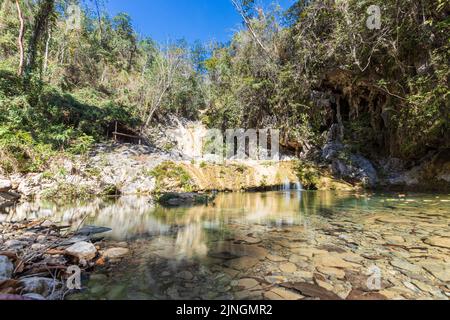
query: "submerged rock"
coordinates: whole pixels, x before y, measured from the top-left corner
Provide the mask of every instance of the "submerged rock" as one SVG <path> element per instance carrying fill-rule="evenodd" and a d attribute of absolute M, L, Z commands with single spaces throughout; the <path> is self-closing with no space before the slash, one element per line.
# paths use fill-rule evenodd
<path fill-rule="evenodd" d="M 288 262 L 280 265 L 280 270 L 284 273 L 292 273 L 296 271 L 297 271 L 297 266 L 294 264 L 290 262 Z"/>
<path fill-rule="evenodd" d="M 5 247 L 11 250 L 20 250 L 24 248 L 24 247 L 28 245 L 28 242 L 17 240 L 12 239 L 5 242 L 4 245 Z"/>
<path fill-rule="evenodd" d="M 315 284 L 299 282 L 297 283 L 286 283 L 282 285 L 282 287 L 293 290 L 297 291 L 304 296 L 314 298 L 318 298 L 322 300 L 343 300 L 339 296 L 332 292 L 326 289 Z"/>
<path fill-rule="evenodd" d="M 42 301 L 42 300 L 46 300 L 47 299 L 43 296 L 39 294 L 35 293 L 30 293 L 28 294 L 24 294 L 23 297 L 33 300 Z"/>
<path fill-rule="evenodd" d="M 231 268 L 236 270 L 245 271 L 255 266 L 259 261 L 258 259 L 251 257 L 241 257 L 241 258 L 230 260 L 226 262 L 226 265 Z"/>
<path fill-rule="evenodd" d="M 391 265 L 397 268 L 402 270 L 407 271 L 414 273 L 420 273 L 424 270 L 421 267 L 410 263 L 404 260 L 394 259 L 396 260 L 391 261 Z"/>
<path fill-rule="evenodd" d="M 110 248 L 103 252 L 103 257 L 110 259 L 119 259 L 124 257 L 129 254 L 129 249 L 125 248 Z"/>
<path fill-rule="evenodd" d="M 442 237 L 433 237 L 426 239 L 424 242 L 429 245 L 436 247 L 438 247 L 450 249 L 450 238 Z"/>
<path fill-rule="evenodd" d="M 112 231 L 112 229 L 110 228 L 103 227 L 89 226 L 85 226 L 82 228 L 77 232 L 76 231 L 76 235 L 81 235 L 88 236 L 98 234 L 100 234 Z"/>
<path fill-rule="evenodd" d="M 162 205 L 173 207 L 202 204 L 207 204 L 215 199 L 207 194 L 189 193 L 165 193 L 156 200 Z"/>
<path fill-rule="evenodd" d="M 281 288 L 274 288 L 269 291 L 264 293 L 264 295 L 265 299 L 270 300 L 286 300 L 291 301 L 296 300 L 300 300 L 304 298 L 304 296 L 300 295 L 289 290 L 288 290 Z"/>

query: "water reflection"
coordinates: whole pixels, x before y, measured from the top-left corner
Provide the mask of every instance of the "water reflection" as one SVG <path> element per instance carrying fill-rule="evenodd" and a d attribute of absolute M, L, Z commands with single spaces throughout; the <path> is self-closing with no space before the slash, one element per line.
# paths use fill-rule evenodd
<path fill-rule="evenodd" d="M 133 255 L 109 271 L 108 279 L 98 283 L 93 280 L 87 285 L 90 289 L 81 298 L 107 299 L 179 299 L 241 298 L 239 288 L 231 290 L 233 278 L 250 277 L 272 281 L 274 277 L 283 276 L 286 281 L 311 281 L 312 274 L 341 271 L 321 265 L 324 260 L 314 261 L 311 251 L 332 255 L 336 252 L 346 252 L 353 263 L 358 263 L 358 274 L 375 262 L 363 256 L 377 257 L 377 263 L 393 273 L 390 264 L 391 259 L 409 259 L 410 263 L 420 263 L 431 258 L 438 277 L 445 279 L 445 272 L 441 273 L 450 257 L 447 249 L 438 247 L 423 248 L 423 239 L 432 236 L 449 237 L 448 228 L 450 221 L 450 195 L 411 195 L 406 197 L 390 194 L 361 194 L 330 192 L 310 192 L 298 190 L 284 190 L 279 192 L 257 193 L 239 193 L 219 194 L 214 203 L 208 206 L 169 209 L 154 205 L 147 197 L 125 197 L 107 201 L 99 199 L 88 202 L 79 202 L 60 206 L 47 202 L 23 203 L 9 209 L 7 215 L 0 215 L 0 219 L 12 221 L 42 218 L 69 225 L 74 229 L 84 224 L 111 228 L 112 232 L 106 235 L 113 242 L 126 241 Z M 247 291 L 245 298 L 259 298 L 270 290 L 270 286 L 266 288 L 262 283 L 254 290 Z M 333 282 L 334 290 L 344 297 L 348 292 L 348 282 Z M 437 287 L 441 284 L 435 279 L 425 275 L 419 279 Z M 397 286 L 405 281 L 398 272 L 390 282 Z M 407 250 L 419 250 L 417 255 Z"/>
<path fill-rule="evenodd" d="M 210 235 L 215 234 L 219 239 L 234 231 L 229 227 L 237 223 L 246 225 L 271 227 L 302 226 L 306 234 L 311 233 L 325 225 L 338 214 L 340 220 L 347 216 L 355 222 L 355 214 L 362 217 L 366 214 L 397 212 L 411 213 L 413 209 L 422 209 L 430 214 L 434 211 L 449 207 L 448 197 L 438 198 L 431 195 L 417 195 L 409 199 L 398 198 L 393 195 L 357 195 L 350 193 L 328 192 L 309 192 L 297 190 L 262 193 L 239 193 L 219 194 L 214 203 L 208 206 L 199 206 L 188 208 L 166 208 L 154 205 L 147 197 L 124 197 L 108 201 L 97 199 L 87 202 L 79 202 L 61 206 L 47 202 L 23 203 L 9 209 L 8 214 L 0 217 L 9 221 L 44 218 L 60 223 L 70 225 L 75 229 L 84 224 L 108 227 L 113 230 L 106 237 L 119 241 L 167 235 L 175 235 L 171 246 L 175 250 L 169 254 L 189 258 L 207 255 Z"/>
<path fill-rule="evenodd" d="M 219 194 L 214 203 L 208 206 L 199 206 L 187 208 L 166 208 L 154 205 L 147 197 L 124 197 L 112 200 L 97 199 L 87 202 L 78 202 L 65 205 L 59 205 L 49 202 L 27 202 L 8 209 L 7 215 L 0 215 L 0 219 L 10 221 L 41 219 L 47 219 L 64 224 L 68 224 L 76 228 L 83 224 L 109 227 L 114 230 L 108 236 L 115 240 L 123 240 L 146 236 L 153 236 L 170 233 L 177 229 L 183 244 L 196 242 L 203 237 L 199 236 L 192 237 L 191 234 L 202 232 L 201 230 L 222 230 L 232 221 L 256 225 L 277 226 L 302 225 L 309 222 L 311 217 L 318 221 L 322 218 L 329 219 L 336 215 L 345 215 L 351 213 L 367 214 L 379 211 L 386 212 L 417 209 L 421 208 L 426 211 L 450 206 L 449 196 L 437 197 L 430 195 L 416 195 L 408 199 L 397 198 L 393 195 L 357 195 L 349 193 L 329 192 L 282 191 L 263 193 L 237 193 Z"/>

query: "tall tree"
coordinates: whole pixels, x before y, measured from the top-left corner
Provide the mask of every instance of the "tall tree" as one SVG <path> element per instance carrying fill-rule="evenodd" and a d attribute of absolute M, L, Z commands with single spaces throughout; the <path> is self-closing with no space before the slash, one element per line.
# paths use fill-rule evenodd
<path fill-rule="evenodd" d="M 18 76 L 22 76 L 23 72 L 24 58 L 24 20 L 22 12 L 20 5 L 19 0 L 16 0 L 16 5 L 19 21 L 20 23 L 18 40 L 19 50 L 20 60 L 18 70 Z"/>
<path fill-rule="evenodd" d="M 55 0 L 40 0 L 38 4 L 38 10 L 34 22 L 31 38 L 29 42 L 28 49 L 26 65 L 25 70 L 26 75 L 27 79 L 36 68 L 36 61 L 40 45 L 45 35 L 48 28 L 50 18 L 54 12 Z"/>

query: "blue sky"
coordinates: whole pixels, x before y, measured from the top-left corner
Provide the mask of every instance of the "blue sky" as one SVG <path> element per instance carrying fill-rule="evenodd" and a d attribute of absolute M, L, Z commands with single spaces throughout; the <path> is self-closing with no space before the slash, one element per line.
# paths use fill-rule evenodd
<path fill-rule="evenodd" d="M 174 40 L 184 38 L 191 43 L 197 40 L 205 42 L 212 40 L 223 42 L 230 40 L 232 35 L 241 25 L 241 20 L 231 3 L 231 0 L 106 0 L 106 8 L 110 15 L 114 15 L 120 12 L 126 12 L 132 17 L 135 28 L 140 34 L 151 37 L 158 42 L 164 42 L 169 39 Z M 278 3 L 285 9 L 289 7 L 295 0 L 274 0 Z M 259 0 L 259 3 L 267 7 L 274 1 L 272 0 Z"/>

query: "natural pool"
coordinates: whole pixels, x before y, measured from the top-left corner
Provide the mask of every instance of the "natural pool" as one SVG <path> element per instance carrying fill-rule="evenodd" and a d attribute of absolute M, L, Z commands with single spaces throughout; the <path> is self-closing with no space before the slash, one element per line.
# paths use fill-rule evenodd
<path fill-rule="evenodd" d="M 69 299 L 301 299 L 305 298 L 432 299 L 449 299 L 450 292 L 450 195 L 398 194 L 361 194 L 330 192 L 277 191 L 264 193 L 237 193 L 219 194 L 213 205 L 184 208 L 166 208 L 155 206 L 146 198 L 126 197 L 107 201 L 99 199 L 86 203 L 75 203 L 61 206 L 49 203 L 24 203 L 8 214 L 7 220 L 43 218 L 70 224 L 75 228 L 81 225 L 92 225 L 113 228 L 110 233 L 105 234 L 107 246 L 130 248 L 130 254 L 123 259 L 107 266 L 97 268 L 95 273 L 83 279 L 84 290 Z"/>

